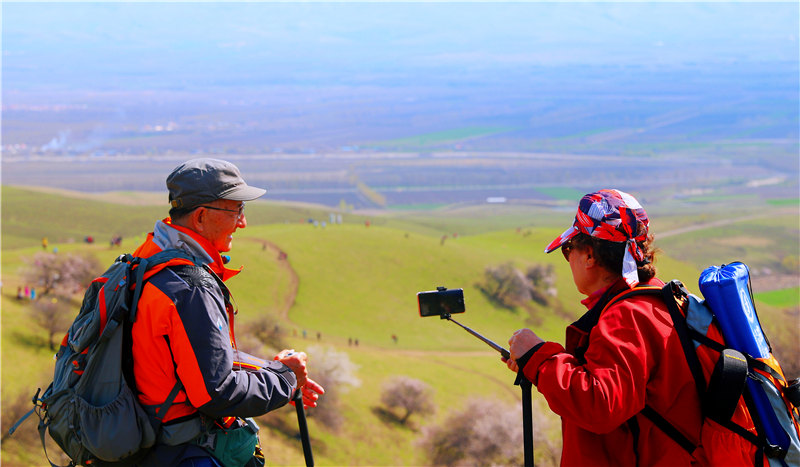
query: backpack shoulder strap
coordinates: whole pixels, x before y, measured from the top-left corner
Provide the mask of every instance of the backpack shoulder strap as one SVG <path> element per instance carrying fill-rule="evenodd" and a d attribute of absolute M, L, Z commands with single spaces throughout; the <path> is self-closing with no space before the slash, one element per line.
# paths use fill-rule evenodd
<path fill-rule="evenodd" d="M 688 292 L 681 282 L 677 280 L 673 280 L 662 287 L 654 286 L 639 286 L 621 293 L 611 299 L 604 309 L 626 298 L 642 295 L 650 295 L 660 297 L 665 304 L 669 313 L 691 372 L 693 376 L 699 394 L 706 394 L 706 383 L 701 364 L 697 355 L 688 324 L 684 313 L 679 305 L 688 296 Z"/>
<path fill-rule="evenodd" d="M 659 297 L 666 305 L 675 329 L 678 335 L 685 358 L 692 374 L 698 393 L 701 397 L 706 391 L 706 383 L 701 364 L 697 355 L 689 330 L 686 318 L 679 304 L 689 293 L 680 281 L 674 280 L 661 287 L 655 286 L 640 286 L 623 292 L 614 297 L 606 306 L 606 308 L 626 298 L 642 295 L 649 295 Z M 645 405 L 640 413 L 690 454 L 694 452 L 697 446 L 683 434 L 671 423 L 649 405 Z M 635 422 L 635 415 L 631 420 Z"/>
<path fill-rule="evenodd" d="M 130 307 L 130 322 L 134 322 L 136 318 L 137 307 L 143 286 L 145 273 L 153 267 L 177 258 L 184 259 L 191 261 L 195 266 L 202 267 L 202 264 L 199 259 L 179 249 L 167 249 L 146 258 L 134 258 L 129 255 L 125 255 L 127 261 L 131 264 L 132 274 L 135 272 L 134 279 L 134 289 L 133 298 Z"/>
<path fill-rule="evenodd" d="M 153 267 L 159 265 L 177 258 L 189 260 L 195 267 L 202 267 L 202 263 L 195 257 L 179 249 L 167 249 L 146 258 L 135 258 L 130 255 L 123 255 L 117 261 L 126 261 L 130 263 L 130 267 L 137 266 L 135 270 L 131 270 L 131 274 L 135 273 L 134 286 L 134 292 L 130 307 L 129 323 L 135 322 L 138 303 L 145 280 L 144 277 L 146 272 Z M 163 403 L 152 408 L 145 407 L 152 418 L 159 424 L 160 424 L 167 411 L 172 405 L 183 386 L 179 378 Z M 130 323 L 128 329 L 130 333 Z M 134 384 L 132 379 L 130 384 Z"/>
<path fill-rule="evenodd" d="M 678 305 L 679 301 L 683 303 L 688 294 L 688 292 L 680 281 L 674 280 L 664 285 L 661 291 L 662 298 L 666 305 L 672 319 L 673 325 L 680 340 L 683 351 L 693 376 L 698 393 L 701 396 L 706 393 L 707 386 L 702 367 L 689 331 L 689 327 L 684 313 Z"/>

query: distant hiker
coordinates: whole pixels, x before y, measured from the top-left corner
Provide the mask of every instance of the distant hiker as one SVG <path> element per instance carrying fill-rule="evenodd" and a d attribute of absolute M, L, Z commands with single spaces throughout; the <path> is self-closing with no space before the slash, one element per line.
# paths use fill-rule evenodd
<path fill-rule="evenodd" d="M 396 334 L 392 334 L 392 336 L 391 337 L 395 345 L 396 343 L 397 345 L 398 339 L 398 338 Z"/>
<path fill-rule="evenodd" d="M 27 285 L 25 285 L 24 290 L 24 297 L 26 298 L 30 297 L 30 287 Z"/>
<path fill-rule="evenodd" d="M 48 247 L 48 239 L 47 237 L 43 237 L 41 241 L 41 243 L 43 250 L 46 250 Z"/>
<path fill-rule="evenodd" d="M 32 287 L 30 290 L 30 300 L 32 300 L 32 301 L 36 299 L 36 292 L 35 288 Z"/>
<path fill-rule="evenodd" d="M 321 340 L 321 333 L 319 332 L 317 332 L 316 335 L 318 341 Z"/>
<path fill-rule="evenodd" d="M 212 159 L 194 159 L 179 165 L 167 178 L 171 216 L 159 222 L 133 256 L 148 257 L 166 249 L 181 249 L 205 265 L 201 268 L 177 258 L 150 270 L 138 304 L 136 318 L 132 328 L 133 371 L 139 398 L 143 405 L 154 408 L 168 400 L 171 391 L 179 391 L 175 401 L 165 412 L 157 444 L 143 465 L 216 465 L 237 463 L 225 458 L 244 454 L 245 459 L 238 459 L 238 466 L 255 460 L 264 463 L 258 447 L 247 452 L 232 452 L 223 448 L 241 442 L 252 447 L 257 441 L 256 425 L 239 417 L 256 417 L 285 405 L 297 390 L 302 390 L 304 404 L 312 408 L 323 388 L 307 376 L 306 353 L 283 350 L 264 367 L 249 372 L 233 366 L 243 354 L 236 349 L 233 323 L 235 311 L 230 292 L 223 283 L 242 270 L 225 268 L 220 253 L 230 251 L 234 232 L 247 226 L 243 202 L 261 197 L 266 190 L 249 186 L 243 180 L 237 167 L 229 162 Z"/>
<path fill-rule="evenodd" d="M 646 407 L 662 417 L 696 446 L 700 444 L 703 421 L 700 397 L 665 302 L 658 297 L 647 295 L 626 297 L 603 310 L 614 296 L 639 284 L 664 286 L 655 276 L 653 240 L 646 212 L 633 196 L 617 190 L 602 190 L 585 195 L 580 201 L 573 225 L 546 247 L 547 253 L 560 249 L 569 264 L 577 290 L 587 297 L 581 302 L 589 311 L 566 329 L 566 348 L 556 342 L 545 342 L 529 329 L 519 329 L 509 340 L 511 358 L 505 362 L 512 371 L 521 370 L 546 399 L 550 408 L 561 417 L 563 446 L 561 466 L 709 465 L 706 453 L 725 452 L 730 465 L 753 465 L 753 456 L 745 452 L 751 445 L 732 432 L 718 432 L 714 438 L 702 438 L 703 444 L 691 454 L 642 412 Z"/>
<path fill-rule="evenodd" d="M 24 298 L 22 286 L 18 286 L 16 296 L 17 300 L 21 300 Z"/>

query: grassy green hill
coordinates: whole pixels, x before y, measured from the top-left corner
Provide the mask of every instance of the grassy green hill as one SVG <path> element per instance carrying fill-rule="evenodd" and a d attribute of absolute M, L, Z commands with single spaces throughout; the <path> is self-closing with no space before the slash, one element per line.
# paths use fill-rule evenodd
<path fill-rule="evenodd" d="M 244 272 L 229 281 L 238 309 L 237 336 L 247 335 L 249 325 L 265 313 L 276 317 L 291 347 L 311 350 L 310 370 L 313 374 L 315 353 L 327 348 L 346 353 L 357 366 L 360 385 L 341 395 L 344 422 L 338 432 L 328 429 L 312 417 L 309 422 L 318 465 L 420 465 L 426 462 L 414 444 L 423 425 L 444 419 L 449 410 L 462 406 L 470 396 L 484 396 L 512 403 L 520 399 L 511 374 L 494 351 L 450 322 L 418 316 L 415 293 L 441 286 L 465 288 L 467 313 L 453 317 L 504 346 L 514 329 L 532 325 L 544 338 L 562 341 L 565 324 L 582 313 L 567 265 L 559 254 L 545 255 L 542 248 L 572 220 L 572 212 L 551 212 L 546 216 L 532 217 L 530 208 L 509 207 L 499 212 L 464 207 L 444 209 L 417 215 L 410 213 L 365 216 L 346 213 L 344 225 L 313 226 L 306 219 L 327 219 L 328 209 L 254 202 L 247 206 L 248 227 L 235 235 L 231 266 L 244 265 Z M 2 402 L 9 403 L 20 393 L 31 394 L 52 375 L 52 353 L 46 348 L 44 332 L 31 324 L 28 302 L 14 299 L 23 259 L 41 251 L 40 238 L 46 236 L 62 252 L 80 251 L 95 255 L 105 265 L 120 253 L 132 251 L 166 209 L 161 205 L 130 205 L 2 187 Z M 534 264 L 554 264 L 558 294 L 552 308 L 533 307 L 533 311 L 499 308 L 488 301 L 475 285 L 482 279 L 486 267 L 511 261 L 521 269 Z M 381 415 L 380 391 L 385 379 L 401 374 L 422 380 L 435 388 L 438 412 L 429 418 L 412 417 L 411 427 L 402 427 Z M 302 465 L 301 443 L 290 434 L 297 427 L 290 409 L 286 408 L 268 416 L 262 435 L 272 465 Z M 676 235 L 658 262 L 660 278 L 681 278 L 693 289 L 700 269 L 693 262 L 674 260 L 672 250 L 683 246 Z M 1 460 L 8 465 L 47 465 L 35 436 L 30 446 L 4 441 Z M 758 305 L 770 334 L 797 343 L 797 329 L 777 331 L 784 309 L 797 305 L 790 292 L 781 294 L 778 306 Z M 121 247 L 111 248 L 105 239 L 117 233 L 125 236 Z M 91 245 L 79 241 L 90 232 L 99 241 Z M 697 233 L 687 234 L 689 244 L 697 240 Z M 359 347 L 348 345 L 348 339 L 359 339 Z M 22 429 L 35 431 L 32 420 Z M 283 425 L 289 427 L 290 433 L 274 428 Z M 278 249 L 286 254 L 286 261 L 279 258 Z"/>

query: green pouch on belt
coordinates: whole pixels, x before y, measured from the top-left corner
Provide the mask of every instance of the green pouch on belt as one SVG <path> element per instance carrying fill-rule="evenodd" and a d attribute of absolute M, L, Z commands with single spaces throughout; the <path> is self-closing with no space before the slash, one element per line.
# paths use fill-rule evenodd
<path fill-rule="evenodd" d="M 226 429 L 215 426 L 205 435 L 205 440 L 201 445 L 210 451 L 218 461 L 226 467 L 264 466 L 263 456 L 260 454 L 258 434 L 259 429 L 253 418 L 242 419 L 243 426 Z"/>

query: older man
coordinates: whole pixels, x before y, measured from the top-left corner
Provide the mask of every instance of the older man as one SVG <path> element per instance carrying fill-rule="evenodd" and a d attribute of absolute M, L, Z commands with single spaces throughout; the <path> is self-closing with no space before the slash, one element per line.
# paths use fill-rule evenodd
<path fill-rule="evenodd" d="M 152 232 L 133 255 L 147 258 L 163 250 L 178 249 L 194 257 L 195 262 L 177 258 L 148 271 L 131 334 L 134 378 L 141 402 L 163 421 L 157 446 L 146 460 L 145 465 L 263 465 L 255 424 L 247 418 L 260 415 L 285 405 L 298 390 L 302 392 L 305 405 L 313 407 L 322 387 L 307 377 L 306 354 L 283 350 L 272 360 L 250 371 L 235 363 L 248 357 L 237 351 L 233 324 L 235 311 L 230 292 L 224 282 L 241 271 L 225 267 L 221 253 L 231 249 L 234 232 L 247 226 L 243 203 L 261 197 L 267 190 L 248 186 L 235 165 L 226 161 L 206 158 L 191 160 L 175 168 L 166 180 L 171 207 L 168 218 L 157 222 Z"/>

